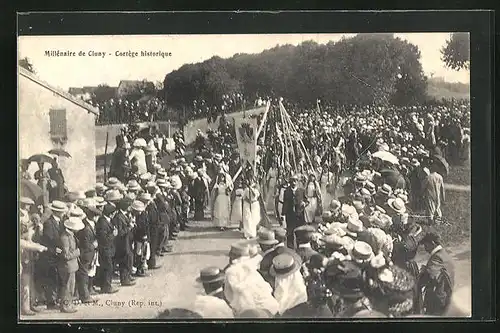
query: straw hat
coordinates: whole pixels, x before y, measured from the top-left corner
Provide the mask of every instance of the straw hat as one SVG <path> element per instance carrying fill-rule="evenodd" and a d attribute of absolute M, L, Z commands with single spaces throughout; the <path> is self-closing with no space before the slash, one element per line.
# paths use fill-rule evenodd
<path fill-rule="evenodd" d="M 278 240 L 276 240 L 274 232 L 270 230 L 263 230 L 259 232 L 257 240 L 258 243 L 264 245 L 274 245 L 279 243 Z"/>
<path fill-rule="evenodd" d="M 302 262 L 299 256 L 295 256 L 290 253 L 286 252 L 278 255 L 272 260 L 272 265 L 269 272 L 270 275 L 276 277 L 285 277 L 290 275 L 296 272 L 301 268 Z"/>
<path fill-rule="evenodd" d="M 156 182 L 152 181 L 150 181 L 146 184 L 146 188 L 149 189 L 155 189 L 157 185 Z"/>
<path fill-rule="evenodd" d="M 64 226 L 69 229 L 73 231 L 79 231 L 85 228 L 85 226 L 81 219 L 82 218 L 75 217 L 71 216 L 73 217 L 70 217 L 64 221 Z"/>
<path fill-rule="evenodd" d="M 145 202 L 147 203 L 153 200 L 153 199 L 150 193 L 148 192 L 144 192 L 140 194 L 138 198 L 141 202 Z"/>
<path fill-rule="evenodd" d="M 362 231 L 365 230 L 361 221 L 357 219 L 349 218 L 346 227 L 346 234 L 351 237 L 357 237 L 357 234 Z"/>
<path fill-rule="evenodd" d="M 394 199 L 389 199 L 387 202 L 388 206 L 392 209 L 397 213 L 402 214 L 406 212 L 406 207 L 404 201 L 400 198 L 399 197 Z"/>
<path fill-rule="evenodd" d="M 118 187 L 121 183 L 116 177 L 113 177 L 109 178 L 107 183 L 106 184 L 107 187 L 110 188 L 114 188 Z"/>
<path fill-rule="evenodd" d="M 370 260 L 375 256 L 371 247 L 368 243 L 361 241 L 356 241 L 354 244 L 353 250 L 351 252 L 351 257 L 357 262 L 365 262 Z"/>
<path fill-rule="evenodd" d="M 132 210 L 134 210 L 138 212 L 142 212 L 145 210 L 145 206 L 144 203 L 138 200 L 134 200 L 136 201 L 133 201 L 131 206 L 130 206 Z"/>
<path fill-rule="evenodd" d="M 115 189 L 111 189 L 113 190 L 108 190 L 105 194 L 104 199 L 107 201 L 115 202 L 120 200 L 123 199 L 123 195 L 117 190 Z"/>
<path fill-rule="evenodd" d="M 138 180 L 132 179 L 127 184 L 127 186 L 128 190 L 133 191 L 141 190 L 141 187 L 137 181 Z"/>
<path fill-rule="evenodd" d="M 64 202 L 56 200 L 53 201 L 53 202 L 48 205 L 49 209 L 56 212 L 67 212 L 68 208 L 68 206 Z"/>
<path fill-rule="evenodd" d="M 237 257 L 235 258 L 244 257 L 248 257 L 249 255 L 249 243 L 239 242 L 238 243 L 232 244 L 228 255 L 231 257 Z"/>
<path fill-rule="evenodd" d="M 145 173 L 140 176 L 141 181 L 147 182 L 148 181 L 152 178 L 152 174 L 148 172 Z"/>
<path fill-rule="evenodd" d="M 84 219 L 86 216 L 85 212 L 80 208 L 78 207 L 72 207 L 69 211 L 69 216 L 72 217 L 77 217 L 81 219 Z"/>
<path fill-rule="evenodd" d="M 379 189 L 379 193 L 381 193 L 387 195 L 387 196 L 391 194 L 392 192 L 392 188 L 391 186 L 387 184 L 383 184 Z"/>
<path fill-rule="evenodd" d="M 224 281 L 225 277 L 223 270 L 222 272 L 218 267 L 210 266 L 212 267 L 207 267 L 203 269 L 200 271 L 200 275 L 196 280 L 197 282 L 205 284 L 207 283 L 211 283 Z"/>
<path fill-rule="evenodd" d="M 97 196 L 93 198 L 94 201 L 96 206 L 99 207 L 101 207 L 105 205 L 106 203 L 104 198 L 100 196 Z"/>
<path fill-rule="evenodd" d="M 33 200 L 31 198 L 25 197 L 21 197 L 20 199 L 20 203 L 22 204 L 29 205 L 33 205 L 35 204 Z"/>

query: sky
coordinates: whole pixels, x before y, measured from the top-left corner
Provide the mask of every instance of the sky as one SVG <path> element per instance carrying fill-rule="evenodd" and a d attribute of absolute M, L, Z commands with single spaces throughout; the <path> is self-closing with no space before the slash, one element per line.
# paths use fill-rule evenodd
<path fill-rule="evenodd" d="M 297 45 L 306 40 L 313 40 L 319 43 L 326 43 L 355 35 L 349 34 L 256 34 L 252 35 L 165 35 L 129 36 L 125 35 L 103 36 L 18 36 L 18 59 L 28 57 L 40 78 L 54 86 L 66 90 L 70 87 L 95 86 L 103 83 L 116 87 L 121 80 L 136 80 L 163 81 L 166 74 L 177 69 L 186 63 L 195 63 L 204 61 L 215 55 L 226 58 L 238 53 L 258 53 L 278 45 L 288 44 Z M 424 71 L 428 76 L 443 77 L 445 81 L 469 83 L 469 70 L 455 71 L 445 68 L 439 51 L 449 37 L 449 33 L 402 33 L 394 35 L 418 46 L 421 52 L 421 60 Z M 116 52 L 136 52 L 140 54 L 141 50 L 154 52 L 161 51 L 167 53 L 171 52 L 171 56 L 150 56 L 140 57 L 117 56 Z M 76 56 L 66 57 L 53 57 L 45 55 L 45 51 L 54 50 L 75 52 Z M 105 57 L 88 55 L 92 51 L 105 53 Z M 85 56 L 78 56 L 79 51 L 85 52 Z"/>

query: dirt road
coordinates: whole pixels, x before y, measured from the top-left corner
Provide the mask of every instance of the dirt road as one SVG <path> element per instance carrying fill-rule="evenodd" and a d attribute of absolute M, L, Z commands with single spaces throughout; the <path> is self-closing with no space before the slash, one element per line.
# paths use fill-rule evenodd
<path fill-rule="evenodd" d="M 130 287 L 121 287 L 118 293 L 110 295 L 98 295 L 96 303 L 88 305 L 78 305 L 78 312 L 71 314 L 65 314 L 55 310 L 51 311 L 46 311 L 28 319 L 65 320 L 127 319 L 144 319 L 153 318 L 159 310 L 170 307 L 187 306 L 194 298 L 196 294 L 202 292 L 201 286 L 197 284 L 195 280 L 201 268 L 212 265 L 223 268 L 227 263 L 228 259 L 226 255 L 231 244 L 240 238 L 239 232 L 235 230 L 229 230 L 224 232 L 216 231 L 210 228 L 209 222 L 191 223 L 190 231 L 181 232 L 172 253 L 160 258 L 161 268 L 150 272 L 151 276 L 137 279 L 137 285 Z M 469 304 L 468 309 L 470 309 L 471 300 L 470 295 L 471 284 L 470 271 L 470 245 L 464 244 L 450 250 L 456 261 L 456 289 L 465 295 L 462 304 Z M 421 252 L 418 257 L 419 263 L 425 263 L 427 255 Z M 117 287 L 119 281 L 114 281 Z"/>

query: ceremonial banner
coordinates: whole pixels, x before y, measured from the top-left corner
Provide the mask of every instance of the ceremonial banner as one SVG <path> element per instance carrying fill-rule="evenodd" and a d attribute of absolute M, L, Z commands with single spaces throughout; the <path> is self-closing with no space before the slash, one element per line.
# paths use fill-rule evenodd
<path fill-rule="evenodd" d="M 253 117 L 249 117 L 245 118 L 235 118 L 235 125 L 236 135 L 238 147 L 240 154 L 241 159 L 244 164 L 246 161 L 253 165 L 256 157 L 256 146 L 258 126 L 257 125 L 257 119 Z"/>

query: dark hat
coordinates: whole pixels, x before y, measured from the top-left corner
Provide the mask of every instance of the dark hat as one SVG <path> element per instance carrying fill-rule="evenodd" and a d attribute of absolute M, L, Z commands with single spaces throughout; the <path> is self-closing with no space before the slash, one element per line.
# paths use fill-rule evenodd
<path fill-rule="evenodd" d="M 196 280 L 197 282 L 204 283 L 211 283 L 223 281 L 225 277 L 223 272 L 217 267 L 211 266 L 212 267 L 207 267 L 203 269 L 200 271 L 200 275 Z"/>
<path fill-rule="evenodd" d="M 396 265 L 392 265 L 380 271 L 377 277 L 376 282 L 378 294 L 385 298 L 389 307 L 389 313 L 397 315 L 408 313 L 413 307 L 413 299 L 415 283 L 415 278 L 406 270 Z"/>
<path fill-rule="evenodd" d="M 122 210 L 127 210 L 132 204 L 133 202 L 134 201 L 129 198 L 122 198 L 118 203 L 117 207 Z"/>
<path fill-rule="evenodd" d="M 309 268 L 313 268 L 318 269 L 323 268 L 325 256 L 319 253 L 315 253 L 310 257 L 309 262 L 308 264 Z"/>
<path fill-rule="evenodd" d="M 327 284 L 331 291 L 344 298 L 358 299 L 364 296 L 364 287 L 365 283 L 362 270 L 357 264 L 352 261 L 346 261 L 348 260 L 339 262 L 334 261 L 326 267 L 325 274 L 327 278 Z"/>
<path fill-rule="evenodd" d="M 314 227 L 308 225 L 304 225 L 298 227 L 294 229 L 294 232 L 298 241 L 308 242 L 310 241 L 312 236 L 315 231 Z"/>
<path fill-rule="evenodd" d="M 114 212 L 116 211 L 116 206 L 114 204 L 110 203 L 106 203 L 103 207 L 103 215 L 108 216 L 109 216 Z"/>
<path fill-rule="evenodd" d="M 290 275 L 294 273 L 300 269 L 302 262 L 298 255 L 293 255 L 289 252 L 285 252 L 276 256 L 272 261 L 272 265 L 269 272 L 271 276 L 278 276 L 285 277 Z"/>
<path fill-rule="evenodd" d="M 85 192 L 85 196 L 88 198 L 92 198 L 96 196 L 96 191 L 95 189 L 91 189 Z"/>
<path fill-rule="evenodd" d="M 438 232 L 433 226 L 428 226 L 424 231 L 425 235 L 426 236 L 422 237 L 421 238 L 420 244 L 421 243 L 429 242 L 440 243 L 440 236 Z"/>

